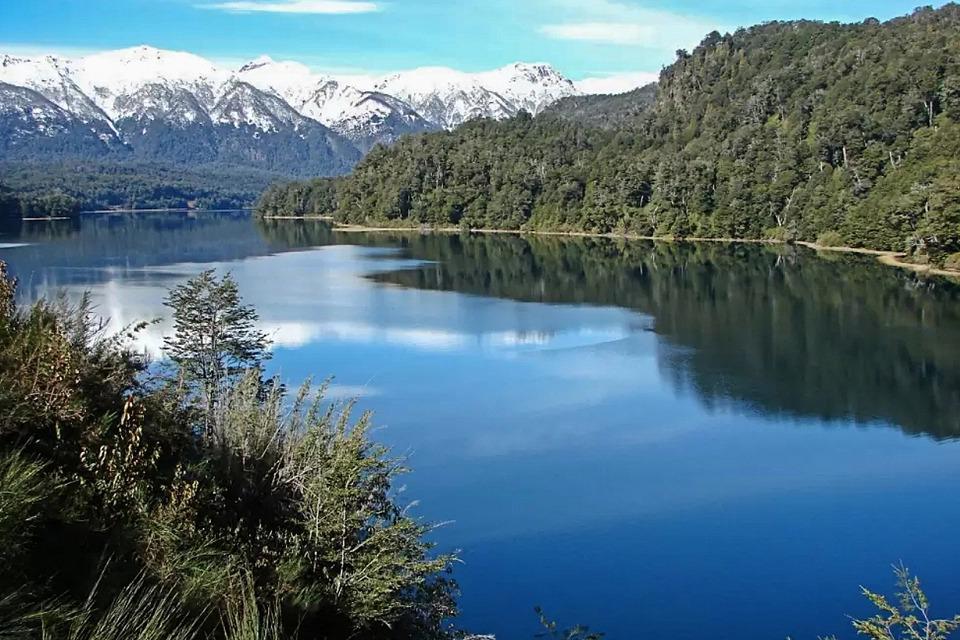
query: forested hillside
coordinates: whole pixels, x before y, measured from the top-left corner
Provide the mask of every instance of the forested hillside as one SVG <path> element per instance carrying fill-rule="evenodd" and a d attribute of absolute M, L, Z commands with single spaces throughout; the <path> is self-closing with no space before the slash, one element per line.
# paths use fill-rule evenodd
<path fill-rule="evenodd" d="M 76 215 L 79 211 L 79 201 L 61 192 L 50 192 L 28 195 L 16 193 L 4 185 L 0 183 L 0 230 L 4 230 L 12 225 L 16 227 L 23 218 L 62 218 Z"/>
<path fill-rule="evenodd" d="M 191 169 L 165 164 L 64 161 L 39 163 L 0 163 L 0 180 L 16 192 L 29 197 L 55 192 L 67 194 L 77 201 L 82 210 L 118 208 L 127 209 L 179 208 L 216 209 L 245 208 L 251 206 L 263 189 L 283 175 L 240 167 L 213 166 Z"/>
<path fill-rule="evenodd" d="M 544 115 L 557 117 L 591 127 L 613 129 L 620 128 L 628 125 L 649 109 L 656 99 L 657 91 L 657 83 L 652 83 L 622 94 L 574 96 L 563 98 L 544 110 Z"/>
<path fill-rule="evenodd" d="M 505 122 L 477 121 L 450 132 L 409 137 L 391 148 L 374 150 L 337 189 L 336 217 L 350 223 L 454 225 L 514 229 L 582 230 L 668 236 L 797 239 L 905 251 L 939 263 L 960 249 L 960 5 L 949 4 L 940 9 L 921 8 L 909 16 L 883 23 L 873 20 L 848 25 L 807 21 L 769 23 L 725 35 L 711 32 L 693 52 L 678 51 L 677 61 L 663 71 L 653 104 L 609 128 L 602 118 L 584 114 L 590 104 L 569 103 L 535 118 L 523 115 Z M 611 105 L 609 99 L 593 103 L 601 113 Z"/>

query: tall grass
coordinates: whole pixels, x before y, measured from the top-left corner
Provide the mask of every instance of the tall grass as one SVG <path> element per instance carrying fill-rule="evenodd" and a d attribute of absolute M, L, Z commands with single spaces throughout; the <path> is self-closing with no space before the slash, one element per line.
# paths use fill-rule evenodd
<path fill-rule="evenodd" d="M 84 606 L 69 622 L 65 634 L 55 636 L 45 632 L 43 638 L 71 640 L 199 640 L 202 617 L 189 613 L 178 593 L 168 588 L 151 584 L 141 576 L 124 588 L 104 611 L 98 612 L 94 606 L 95 592 L 91 594 Z"/>
<path fill-rule="evenodd" d="M 56 487 L 45 473 L 44 465 L 30 460 L 19 451 L 0 454 L 0 563 L 4 563 L 18 553 L 23 540 L 31 528 L 32 523 L 37 519 L 41 504 L 55 491 Z"/>

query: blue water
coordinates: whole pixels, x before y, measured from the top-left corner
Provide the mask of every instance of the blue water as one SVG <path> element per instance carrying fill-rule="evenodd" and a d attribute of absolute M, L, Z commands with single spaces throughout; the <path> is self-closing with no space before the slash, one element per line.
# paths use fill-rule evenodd
<path fill-rule="evenodd" d="M 448 522 L 434 534 L 441 549 L 460 549 L 461 626 L 503 639 L 530 638 L 537 634 L 536 604 L 563 624 L 584 623 L 612 638 L 779 638 L 854 637 L 847 615 L 870 614 L 858 586 L 892 591 L 891 564 L 902 560 L 922 578 L 938 614 L 960 611 L 960 558 L 954 540 L 960 525 L 960 444 L 960 290 L 945 281 L 924 281 L 860 258 L 748 247 L 663 246 L 603 241 L 335 233 L 315 223 L 255 223 L 244 213 L 103 215 L 60 226 L 34 222 L 0 236 L 0 256 L 20 279 L 22 298 L 89 291 L 100 313 L 116 326 L 166 315 L 162 302 L 168 288 L 207 267 L 232 272 L 275 342 L 271 369 L 292 384 L 333 375 L 332 398 L 360 397 L 360 408 L 375 410 L 376 436 L 410 458 L 402 495 L 426 521 Z M 141 347 L 157 353 L 169 323 L 162 320 L 142 336 Z"/>

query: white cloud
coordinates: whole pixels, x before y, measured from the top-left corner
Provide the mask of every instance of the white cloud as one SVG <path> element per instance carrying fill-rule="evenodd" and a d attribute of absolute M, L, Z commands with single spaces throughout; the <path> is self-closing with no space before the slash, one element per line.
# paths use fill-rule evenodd
<path fill-rule="evenodd" d="M 641 45 L 649 42 L 656 37 L 656 28 L 637 24 L 629 24 L 606 22 L 586 22 L 584 23 L 574 23 L 547 25 L 541 28 L 541 33 L 557 39 L 587 41 L 612 44 Z"/>
<path fill-rule="evenodd" d="M 617 94 L 624 93 L 657 81 L 660 73 L 652 72 L 631 72 L 633 73 L 612 74 L 596 77 L 588 77 L 574 82 L 577 88 L 583 94 Z"/>
<path fill-rule="evenodd" d="M 0 54 L 7 54 L 15 57 L 34 58 L 49 55 L 68 58 L 84 56 L 93 53 L 99 52 L 101 49 L 60 45 L 47 45 L 23 43 L 0 43 Z"/>
<path fill-rule="evenodd" d="M 729 28 L 708 18 L 637 6 L 609 0 L 597 0 L 587 3 L 571 0 L 554 0 L 558 21 L 540 27 L 540 33 L 555 39 L 625 46 L 639 46 L 670 51 L 680 47 L 691 48 L 701 41 L 704 35 L 715 29 L 723 31 Z"/>
<path fill-rule="evenodd" d="M 258 0 L 238 0 L 213 4 L 197 5 L 201 8 L 224 10 L 234 12 L 254 12 L 300 14 L 353 14 L 374 12 L 379 10 L 379 6 L 374 2 L 355 0 L 285 0 L 270 2 Z"/>

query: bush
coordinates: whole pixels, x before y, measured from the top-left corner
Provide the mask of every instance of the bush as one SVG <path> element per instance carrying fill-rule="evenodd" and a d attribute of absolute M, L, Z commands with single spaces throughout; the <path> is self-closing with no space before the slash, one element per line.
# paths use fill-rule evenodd
<path fill-rule="evenodd" d="M 841 247 L 845 245 L 843 238 L 839 232 L 832 230 L 822 233 L 817 239 L 816 244 L 822 247 Z"/>
<path fill-rule="evenodd" d="M 764 230 L 763 235 L 763 239 L 778 242 L 792 242 L 795 238 L 793 233 L 786 227 L 772 227 Z"/>
<path fill-rule="evenodd" d="M 954 270 L 960 271 L 960 252 L 959 252 L 948 255 L 944 261 L 943 265 L 945 269 Z"/>
<path fill-rule="evenodd" d="M 35 622 L 59 616 L 65 632 L 44 636 L 69 640 L 167 640 L 213 638 L 280 640 L 302 636 L 332 640 L 361 637 L 373 640 L 442 639 L 450 637 L 446 621 L 456 614 L 454 583 L 447 576 L 453 557 L 433 554 L 426 537 L 431 527 L 413 518 L 392 489 L 404 465 L 369 437 L 370 417 L 351 418 L 350 406 L 331 406 L 306 385 L 291 403 L 281 383 L 263 379 L 258 349 L 227 354 L 217 371 L 218 397 L 214 404 L 194 389 L 204 381 L 182 369 L 191 359 L 180 357 L 170 373 L 145 380 L 143 364 L 124 339 L 102 337 L 86 305 L 41 302 L 28 309 L 17 308 L 14 285 L 0 264 L 0 477 L 0 637 L 10 637 L 5 630 L 29 633 Z M 178 315 L 179 346 L 200 338 L 209 316 L 241 309 L 252 328 L 257 316 L 234 295 L 215 297 L 203 313 Z M 250 328 L 244 323 L 216 327 L 222 344 L 235 344 Z M 181 312 L 197 301 L 176 303 Z M 213 282 L 212 274 L 203 274 L 201 284 Z M 195 633 L 194 620 L 201 620 L 204 628 Z"/>

